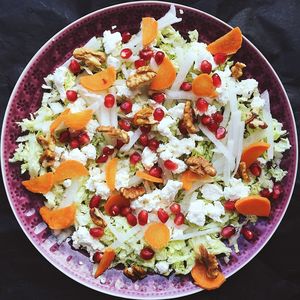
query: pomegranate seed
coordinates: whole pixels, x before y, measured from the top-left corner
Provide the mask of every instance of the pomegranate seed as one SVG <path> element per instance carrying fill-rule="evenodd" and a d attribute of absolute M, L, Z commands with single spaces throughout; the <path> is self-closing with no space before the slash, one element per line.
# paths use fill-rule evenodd
<path fill-rule="evenodd" d="M 275 183 L 277 184 L 274 184 L 273 188 L 272 195 L 273 200 L 277 200 L 279 198 L 283 191 L 282 187 L 279 183 Z"/>
<path fill-rule="evenodd" d="M 149 133 L 151 130 L 151 125 L 149 124 L 144 125 L 140 126 L 140 131 L 141 129 L 142 133 Z"/>
<path fill-rule="evenodd" d="M 119 120 L 118 125 L 119 123 L 120 128 L 126 131 L 130 131 L 131 127 L 131 125 L 129 121 L 124 119 L 120 119 L 122 120 Z"/>
<path fill-rule="evenodd" d="M 161 168 L 157 166 L 154 166 L 150 168 L 149 173 L 150 175 L 156 177 L 161 178 L 162 174 L 162 170 Z"/>
<path fill-rule="evenodd" d="M 165 55 L 162 51 L 157 51 L 154 58 L 157 64 L 159 65 L 163 62 Z"/>
<path fill-rule="evenodd" d="M 222 139 L 226 136 L 226 132 L 227 133 L 225 128 L 221 126 L 220 125 L 217 129 L 215 134 L 216 138 L 220 140 L 221 139 Z"/>
<path fill-rule="evenodd" d="M 212 114 L 212 118 L 216 123 L 220 124 L 223 120 L 223 116 L 220 112 L 216 112 Z"/>
<path fill-rule="evenodd" d="M 90 139 L 87 133 L 85 132 L 81 134 L 80 134 L 78 138 L 78 139 L 80 146 L 82 146 L 88 144 L 90 141 Z"/>
<path fill-rule="evenodd" d="M 235 233 L 235 228 L 232 226 L 227 226 L 223 228 L 221 232 L 221 236 L 226 239 L 227 239 L 234 235 Z"/>
<path fill-rule="evenodd" d="M 148 135 L 144 133 L 142 135 L 141 133 L 141 137 L 140 135 L 139 141 L 141 144 L 142 145 L 145 147 L 148 145 L 148 140 L 149 142 Z"/>
<path fill-rule="evenodd" d="M 214 55 L 214 59 L 215 63 L 219 65 L 224 63 L 226 61 L 227 57 L 228 56 L 224 53 L 217 53 Z"/>
<path fill-rule="evenodd" d="M 103 256 L 103 254 L 101 252 L 97 251 L 96 251 L 93 256 L 93 260 L 95 263 L 99 263 L 101 260 Z"/>
<path fill-rule="evenodd" d="M 121 36 L 122 36 L 122 43 L 127 43 L 131 38 L 131 33 L 129 32 L 123 32 Z"/>
<path fill-rule="evenodd" d="M 89 232 L 91 236 L 95 238 L 99 238 L 103 236 L 104 232 L 104 229 L 101 227 L 93 227 L 95 228 L 90 228 Z"/>
<path fill-rule="evenodd" d="M 134 153 L 130 155 L 130 163 L 134 165 L 136 164 L 141 160 L 141 156 L 138 152 L 134 152 Z"/>
<path fill-rule="evenodd" d="M 131 213 L 130 213 L 126 215 L 127 221 L 129 225 L 133 226 L 137 225 L 137 220 L 136 216 L 135 216 Z"/>
<path fill-rule="evenodd" d="M 183 224 L 185 219 L 184 215 L 181 213 L 180 213 L 176 215 L 174 219 L 174 223 L 178 226 Z"/>
<path fill-rule="evenodd" d="M 120 216 L 126 217 L 129 213 L 133 212 L 132 211 L 130 207 L 122 207 L 121 210 L 120 214 L 122 215 Z"/>
<path fill-rule="evenodd" d="M 72 139 L 69 144 L 71 149 L 73 149 L 78 148 L 80 144 L 78 140 L 76 139 Z"/>
<path fill-rule="evenodd" d="M 242 234 L 247 241 L 249 241 L 253 240 L 254 236 L 254 235 L 253 231 L 252 231 L 247 228 L 243 227 L 241 231 Z"/>
<path fill-rule="evenodd" d="M 139 212 L 138 216 L 138 220 L 139 224 L 143 226 L 147 224 L 148 220 L 148 212 L 145 210 L 143 210 Z"/>
<path fill-rule="evenodd" d="M 159 146 L 159 142 L 154 138 L 150 139 L 148 143 L 148 148 L 149 146 L 150 150 L 154 152 L 157 151 L 157 150 Z"/>
<path fill-rule="evenodd" d="M 155 93 L 153 94 L 152 94 L 151 98 L 156 102 L 161 104 L 162 103 L 163 103 L 166 97 L 164 93 Z"/>
<path fill-rule="evenodd" d="M 259 177 L 261 174 L 261 167 L 256 163 L 252 163 L 254 164 L 251 164 L 249 168 L 251 172 L 254 176 Z"/>
<path fill-rule="evenodd" d="M 75 60 L 71 60 L 71 61 L 69 65 L 69 70 L 74 74 L 78 74 L 81 70 L 80 64 Z"/>
<path fill-rule="evenodd" d="M 153 51 L 149 48 L 145 48 L 139 52 L 139 54 L 140 58 L 145 60 L 148 61 L 153 57 Z"/>
<path fill-rule="evenodd" d="M 192 88 L 192 84 L 188 82 L 183 82 L 180 87 L 181 90 L 186 91 L 190 91 Z"/>
<path fill-rule="evenodd" d="M 180 130 L 181 134 L 186 135 L 188 134 L 188 131 L 185 125 L 184 124 L 183 120 L 180 120 L 178 124 L 179 132 Z"/>
<path fill-rule="evenodd" d="M 59 142 L 64 143 L 65 143 L 69 142 L 70 138 L 70 134 L 69 130 L 64 130 L 66 131 L 61 132 L 59 138 Z"/>
<path fill-rule="evenodd" d="M 108 156 L 113 154 L 114 150 L 114 148 L 107 146 L 105 146 L 102 150 L 102 152 L 103 154 Z"/>
<path fill-rule="evenodd" d="M 77 130 L 75 131 L 70 131 L 70 138 L 72 139 L 80 137 L 79 136 L 82 132 L 83 131 Z"/>
<path fill-rule="evenodd" d="M 261 192 L 260 190 L 260 194 L 263 198 L 264 197 L 268 198 L 271 197 L 272 194 L 268 188 L 264 188 Z"/>
<path fill-rule="evenodd" d="M 200 68 L 201 72 L 205 73 L 210 74 L 212 70 L 212 66 L 211 63 L 206 60 L 203 60 L 200 65 Z"/>
<path fill-rule="evenodd" d="M 220 77 L 217 73 L 213 75 L 212 77 L 213 83 L 213 85 L 218 88 L 219 87 L 221 86 L 221 79 Z"/>
<path fill-rule="evenodd" d="M 104 99 L 104 104 L 106 108 L 111 108 L 113 107 L 115 102 L 115 98 L 114 95 L 110 94 L 107 94 Z"/>
<path fill-rule="evenodd" d="M 157 212 L 158 217 L 162 223 L 166 223 L 168 221 L 169 217 L 168 213 L 163 209 L 161 207 Z"/>
<path fill-rule="evenodd" d="M 196 108 L 200 111 L 198 112 L 205 113 L 207 111 L 208 107 L 208 103 L 205 99 L 201 98 L 197 99 L 196 104 Z"/>
<path fill-rule="evenodd" d="M 100 155 L 96 161 L 98 163 L 104 163 L 108 160 L 108 156 L 104 154 Z"/>
<path fill-rule="evenodd" d="M 147 247 L 146 247 L 142 249 L 140 253 L 140 257 L 145 260 L 149 260 L 153 258 L 154 254 L 154 252 L 151 248 Z"/>
<path fill-rule="evenodd" d="M 124 48 L 126 49 L 122 49 L 120 53 L 120 57 L 123 59 L 127 59 L 131 57 L 132 55 L 132 50 L 128 48 Z"/>
<path fill-rule="evenodd" d="M 137 69 L 146 65 L 146 61 L 143 59 L 139 59 L 135 61 L 134 64 L 136 69 Z"/>
<path fill-rule="evenodd" d="M 181 208 L 180 204 L 176 203 L 173 203 L 170 207 L 171 212 L 175 215 L 179 214 L 181 212 Z"/>
<path fill-rule="evenodd" d="M 129 100 L 124 101 L 120 106 L 120 109 L 126 114 L 130 113 L 132 110 L 132 102 Z"/>
<path fill-rule="evenodd" d="M 235 201 L 227 200 L 224 204 L 224 206 L 225 210 L 230 211 L 234 211 L 235 209 Z"/>
<path fill-rule="evenodd" d="M 172 161 L 170 160 L 166 160 L 165 162 L 164 160 L 164 165 L 166 169 L 173 171 L 177 169 L 178 167 L 178 165 Z"/>
<path fill-rule="evenodd" d="M 76 101 L 78 96 L 76 91 L 72 90 L 68 90 L 66 91 L 66 95 L 67 99 L 71 102 L 75 102 Z"/>
<path fill-rule="evenodd" d="M 112 216 L 116 216 L 120 214 L 120 209 L 117 205 L 113 205 L 110 210 L 110 212 Z"/>
<path fill-rule="evenodd" d="M 216 133 L 217 129 L 218 129 L 218 125 L 215 121 L 211 120 L 211 121 L 207 126 L 207 127 L 211 132 Z"/>
<path fill-rule="evenodd" d="M 116 143 L 115 147 L 116 149 L 120 149 L 124 144 L 124 142 L 120 140 L 117 140 Z"/>
<path fill-rule="evenodd" d="M 201 117 L 201 122 L 203 125 L 207 125 L 211 123 L 212 119 L 210 116 L 204 115 Z"/>
<path fill-rule="evenodd" d="M 99 207 L 100 201 L 101 201 L 101 197 L 98 195 L 94 195 L 91 199 L 89 205 L 89 206 L 91 209 L 94 208 Z"/>
<path fill-rule="evenodd" d="M 164 112 L 161 108 L 156 108 L 153 113 L 153 116 L 156 121 L 161 121 L 163 118 L 165 113 Z"/>

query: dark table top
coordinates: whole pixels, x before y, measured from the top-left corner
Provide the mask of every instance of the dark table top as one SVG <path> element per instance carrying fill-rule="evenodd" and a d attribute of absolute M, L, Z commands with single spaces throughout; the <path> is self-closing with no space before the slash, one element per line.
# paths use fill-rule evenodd
<path fill-rule="evenodd" d="M 176 1 L 207 12 L 234 26 L 239 26 L 243 32 L 264 54 L 278 73 L 286 89 L 292 104 L 296 120 L 299 126 L 300 112 L 300 71 L 300 1 L 294 0 L 252 0 L 237 1 L 231 0 L 204 0 L 202 1 Z M 11 92 L 20 74 L 30 59 L 41 46 L 58 31 L 81 16 L 100 8 L 126 1 L 96 0 L 51 0 L 0 0 L 0 102 L 1 122 Z M 298 175 L 297 183 L 290 206 L 279 228 L 265 247 L 250 263 L 233 276 L 218 291 L 206 292 L 188 297 L 186 299 L 258 299 L 300 299 L 300 245 L 299 241 L 300 221 L 300 184 Z M 97 293 L 69 279 L 45 260 L 30 243 L 20 228 L 9 206 L 2 182 L 0 182 L 0 299 L 65 299 L 110 299 L 114 297 Z"/>

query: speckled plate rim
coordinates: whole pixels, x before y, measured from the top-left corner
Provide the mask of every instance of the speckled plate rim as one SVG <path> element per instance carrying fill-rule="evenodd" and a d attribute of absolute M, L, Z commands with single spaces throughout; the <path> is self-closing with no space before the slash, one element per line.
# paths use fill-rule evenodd
<path fill-rule="evenodd" d="M 14 207 L 9 191 L 7 179 L 4 167 L 4 146 L 4 133 L 6 129 L 8 114 L 14 98 L 25 75 L 31 67 L 35 60 L 50 44 L 55 42 L 56 38 L 79 22 L 89 17 L 113 8 L 125 6 L 133 4 L 156 4 L 175 5 L 177 9 L 191 10 L 197 13 L 201 13 L 214 20 L 223 24 L 225 27 L 232 28 L 231 26 L 219 19 L 207 13 L 191 7 L 175 3 L 160 1 L 133 1 L 114 5 L 95 11 L 76 20 L 58 32 L 43 45 L 31 59 L 21 74 L 11 94 L 4 116 L 1 137 L 1 172 L 7 196 L 12 210 L 20 226 L 27 237 L 37 250 L 54 266 L 64 274 L 81 284 L 98 292 L 100 291 L 94 286 L 77 278 L 70 272 L 69 272 L 55 262 L 50 259 L 47 255 L 26 231 Z M 253 259 L 263 248 L 274 234 L 282 220 L 289 205 L 294 190 L 297 173 L 297 169 L 296 167 L 292 185 L 291 191 L 287 198 L 287 204 L 283 210 L 280 218 L 269 235 L 255 252 L 246 260 L 226 276 L 227 278 L 239 271 L 243 267 Z M 243 39 L 247 41 L 257 53 L 260 57 L 261 56 L 270 69 L 277 80 L 287 102 L 292 118 L 291 122 L 292 122 L 295 135 L 296 158 L 295 165 L 298 166 L 298 138 L 295 120 L 292 108 L 287 94 L 279 77 L 271 65 L 261 52 L 256 47 L 256 46 L 243 36 Z M 123 297 L 122 293 L 115 290 L 104 290 L 100 292 L 114 296 Z M 179 294 L 178 297 L 184 297 L 201 291 L 203 289 L 188 291 Z M 158 295 L 150 299 L 169 299 L 174 298 L 174 295 Z M 126 298 L 131 299 L 145 299 L 149 297 L 145 296 L 138 296 L 126 295 Z"/>

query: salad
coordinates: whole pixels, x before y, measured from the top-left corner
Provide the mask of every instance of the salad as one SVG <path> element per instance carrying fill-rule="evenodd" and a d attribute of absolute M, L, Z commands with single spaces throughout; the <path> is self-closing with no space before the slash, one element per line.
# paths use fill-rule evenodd
<path fill-rule="evenodd" d="M 291 147 L 287 134 L 281 123 L 272 117 L 268 91 L 260 93 L 257 80 L 243 76 L 246 65 L 233 59 L 242 44 L 242 35 L 238 26 L 208 45 L 200 41 L 197 29 L 188 32 L 188 38 L 184 38 L 172 25 L 181 21 L 173 5 L 159 21 L 149 17 L 142 18 L 139 33 L 118 32 L 116 28 L 104 31 L 102 37 L 94 37 L 82 47 L 74 49 L 72 57 L 45 78 L 44 91 L 40 108 L 28 118 L 18 122 L 23 133 L 17 140 L 18 146 L 9 162 L 21 162 L 21 174 L 28 173 L 29 179 L 22 182 L 27 191 L 44 195 L 44 205 L 40 209 L 40 215 L 59 240 L 69 239 L 75 249 L 85 249 L 94 265 L 93 274 L 98 279 L 109 268 L 120 264 L 124 266 L 124 274 L 133 280 L 142 279 L 148 274 L 191 274 L 196 284 L 207 290 L 217 288 L 226 280 L 218 261 L 228 263 L 233 252 L 239 253 L 239 241 L 255 242 L 256 237 L 252 229 L 259 217 L 268 218 L 272 209 L 272 203 L 282 196 L 281 180 L 288 173 L 279 166 L 284 152 Z"/>

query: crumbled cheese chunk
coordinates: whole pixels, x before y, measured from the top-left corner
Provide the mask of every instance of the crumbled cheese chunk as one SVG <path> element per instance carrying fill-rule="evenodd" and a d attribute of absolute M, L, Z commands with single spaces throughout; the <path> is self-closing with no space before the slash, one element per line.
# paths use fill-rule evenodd
<path fill-rule="evenodd" d="M 169 263 L 166 261 L 160 261 L 156 263 L 155 266 L 159 274 L 164 274 L 168 272 L 169 270 Z"/>
<path fill-rule="evenodd" d="M 62 160 L 76 160 L 80 162 L 85 165 L 87 160 L 87 158 L 85 154 L 81 152 L 77 147 L 76 149 L 74 149 L 69 152 L 66 150 L 62 155 Z"/>
<path fill-rule="evenodd" d="M 152 151 L 151 151 L 149 147 L 145 147 L 142 153 L 142 163 L 144 167 L 148 170 L 158 161 L 158 157 L 156 153 Z"/>
<path fill-rule="evenodd" d="M 50 107 L 54 115 L 55 114 L 59 114 L 64 111 L 64 108 L 62 104 L 58 102 L 51 102 L 53 103 L 49 103 L 49 107 Z"/>
<path fill-rule="evenodd" d="M 226 186 L 224 189 L 224 195 L 225 199 L 236 200 L 240 198 L 246 197 L 249 195 L 250 191 L 250 190 L 249 186 L 245 185 L 242 181 L 243 180 L 239 179 L 231 178 L 229 182 L 229 186 Z"/>
<path fill-rule="evenodd" d="M 95 146 L 91 145 L 93 144 L 89 144 L 87 145 L 83 147 L 82 146 L 81 152 L 85 154 L 87 159 L 93 159 L 93 161 L 96 157 L 96 150 Z"/>
<path fill-rule="evenodd" d="M 221 186 L 217 184 L 206 184 L 201 188 L 201 192 L 203 197 L 204 198 L 208 200 L 216 201 L 223 197 L 223 191 Z"/>
<path fill-rule="evenodd" d="M 170 127 L 174 125 L 176 122 L 175 120 L 168 116 L 166 116 L 161 120 L 157 126 L 157 129 L 160 134 L 169 138 L 173 136 L 172 131 L 171 133 Z"/>
<path fill-rule="evenodd" d="M 103 32 L 103 43 L 105 51 L 108 54 L 112 53 L 113 51 L 118 45 L 122 40 L 121 34 L 119 32 L 111 33 L 111 31 L 107 30 Z"/>
<path fill-rule="evenodd" d="M 173 158 L 171 159 L 173 163 L 177 164 L 177 168 L 174 170 L 171 171 L 175 174 L 179 174 L 183 172 L 187 169 L 187 166 L 184 161 L 176 158 Z"/>
<path fill-rule="evenodd" d="M 122 160 L 118 165 L 118 170 L 117 168 L 115 187 L 118 191 L 119 190 L 123 187 L 127 188 L 129 186 L 130 174 L 129 176 L 130 171 L 129 164 L 129 160 Z"/>
<path fill-rule="evenodd" d="M 211 203 L 206 204 L 205 207 L 207 216 L 214 220 L 214 221 L 221 222 L 221 218 L 220 217 L 225 214 L 225 210 L 224 207 L 220 201 L 215 201 L 213 204 Z"/>
<path fill-rule="evenodd" d="M 72 183 L 72 180 L 71 179 L 67 179 L 63 181 L 63 186 L 66 188 L 70 187 Z"/>
<path fill-rule="evenodd" d="M 110 55 L 107 58 L 107 66 L 110 66 L 115 68 L 115 70 L 118 70 L 121 66 L 121 61 L 117 58 L 114 57 Z"/>
<path fill-rule="evenodd" d="M 183 117 L 184 109 L 185 105 L 184 103 L 180 103 L 175 106 L 169 109 L 167 113 L 170 116 L 174 119 L 176 120 L 177 119 L 182 119 Z"/>
<path fill-rule="evenodd" d="M 102 199 L 106 199 L 108 198 L 110 194 L 110 190 L 106 183 L 105 182 L 105 174 L 102 169 L 98 168 L 99 167 L 94 167 L 89 170 L 89 176 L 90 176 L 85 185 L 86 187 L 89 191 L 94 192 L 102 197 Z"/>
<path fill-rule="evenodd" d="M 255 95 L 251 101 L 250 105 L 253 110 L 253 112 L 257 113 L 257 115 L 264 106 L 265 102 L 265 100 L 260 97 L 256 96 Z"/>
<path fill-rule="evenodd" d="M 186 215 L 187 220 L 199 226 L 203 226 L 205 223 L 205 215 L 206 211 L 205 206 L 205 202 L 201 200 L 196 200 L 191 202 L 189 207 L 187 217 Z"/>
<path fill-rule="evenodd" d="M 86 130 L 88 135 L 90 139 L 91 140 L 92 140 L 96 132 L 97 126 L 98 128 L 100 124 L 99 124 L 97 120 L 91 119 L 93 120 L 91 120 L 87 123 Z"/>

